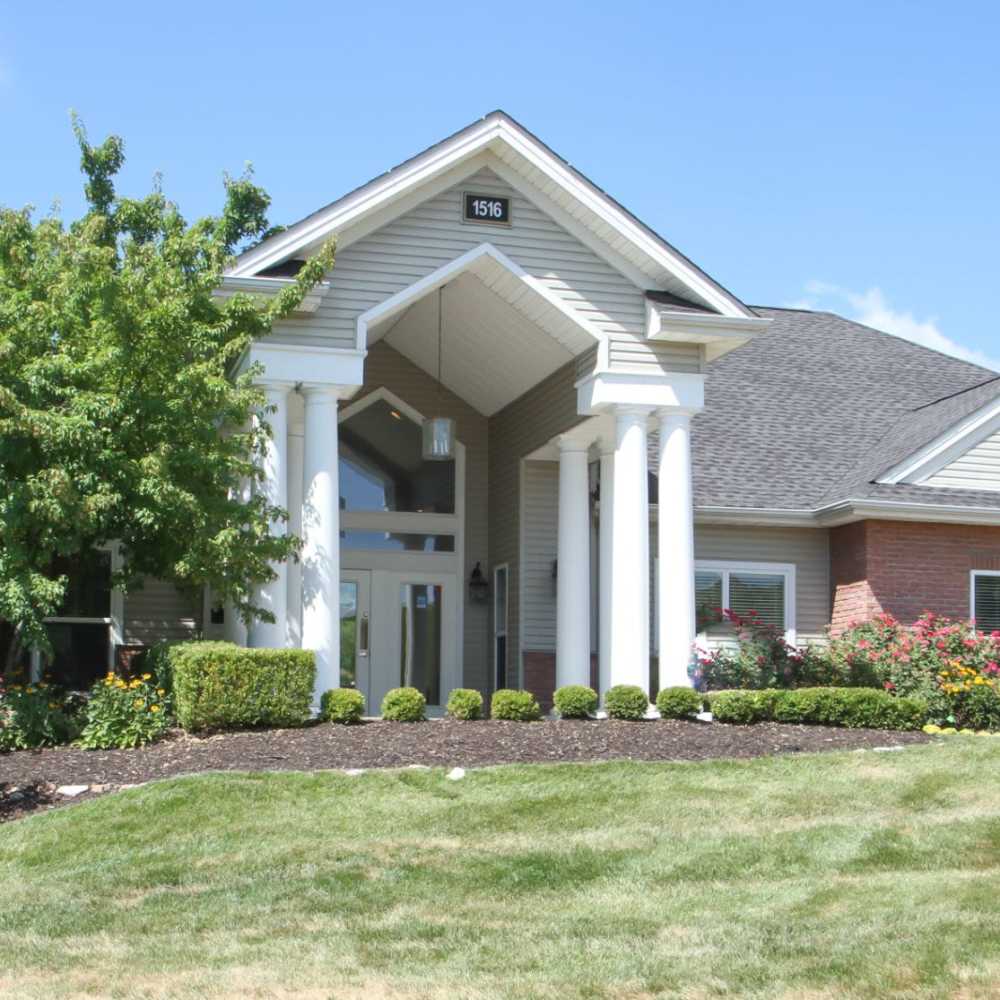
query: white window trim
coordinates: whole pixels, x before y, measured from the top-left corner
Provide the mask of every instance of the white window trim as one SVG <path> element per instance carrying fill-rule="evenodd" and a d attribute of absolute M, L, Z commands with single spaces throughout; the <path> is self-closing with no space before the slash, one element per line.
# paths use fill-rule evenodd
<path fill-rule="evenodd" d="M 729 577 L 732 572 L 758 573 L 783 576 L 785 580 L 784 635 L 786 642 L 793 646 L 797 642 L 796 613 L 796 564 L 718 560 L 695 560 L 695 571 L 719 572 L 722 576 L 722 608 L 729 609 Z M 706 631 L 698 634 L 699 643 L 707 642 L 708 637 Z"/>
<path fill-rule="evenodd" d="M 970 620 L 975 620 L 975 601 L 976 581 L 977 577 L 1000 577 L 1000 571 L 992 570 L 978 570 L 974 569 L 970 571 L 970 592 L 969 615 Z"/>
<path fill-rule="evenodd" d="M 507 561 L 493 566 L 493 622 L 492 663 L 493 667 L 492 682 L 495 683 L 498 673 L 497 650 L 497 639 L 502 637 L 506 639 L 509 633 L 509 625 L 510 611 L 509 607 L 510 587 L 510 580 L 509 565 Z M 500 590 L 497 580 L 501 572 L 503 573 L 503 585 L 505 614 L 502 625 L 497 611 L 497 607 Z M 508 665 L 510 661 L 509 647 L 507 653 Z"/>

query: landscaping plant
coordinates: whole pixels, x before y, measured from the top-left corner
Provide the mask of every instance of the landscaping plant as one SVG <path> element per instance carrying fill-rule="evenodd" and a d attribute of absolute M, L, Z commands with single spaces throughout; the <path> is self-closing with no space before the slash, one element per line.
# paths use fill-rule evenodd
<path fill-rule="evenodd" d="M 152 742 L 164 734 L 173 722 L 170 698 L 165 688 L 158 687 L 152 674 L 146 673 L 129 681 L 110 672 L 91 689 L 85 712 L 85 724 L 78 741 L 79 746 L 88 749 L 117 749 L 138 747 Z"/>
<path fill-rule="evenodd" d="M 624 685 L 615 685 L 606 692 L 604 704 L 609 717 L 622 720 L 637 721 L 644 719 L 649 709 L 649 699 L 646 693 L 640 686 Z"/>
<path fill-rule="evenodd" d="M 564 685 L 556 690 L 553 697 L 554 707 L 562 719 L 581 719 L 590 717 L 597 711 L 599 700 L 597 693 L 591 688 L 584 685 Z"/>
<path fill-rule="evenodd" d="M 528 722 L 535 721 L 541 718 L 541 709 L 534 695 L 528 691 L 508 689 L 499 689 L 493 693 L 491 701 L 491 717 L 496 720 Z"/>
<path fill-rule="evenodd" d="M 662 719 L 683 719 L 690 718 L 698 714 L 702 710 L 703 696 L 690 687 L 686 686 L 675 686 L 662 689 L 657 696 L 655 704 Z"/>
<path fill-rule="evenodd" d="M 174 701 L 177 720 L 185 730 L 240 729 L 264 726 L 289 727 L 304 725 L 311 717 L 316 658 L 311 650 L 289 649 L 243 648 L 231 643 L 199 641 L 176 644 L 170 647 L 169 654 L 174 684 Z"/>
<path fill-rule="evenodd" d="M 885 691 L 868 688 L 802 688 L 794 689 L 739 690 L 712 692 L 707 696 L 714 719 L 719 722 L 745 725 L 764 721 L 895 730 L 917 730 L 927 721 L 927 705 L 921 698 L 895 696 Z"/>
<path fill-rule="evenodd" d="M 69 741 L 77 734 L 78 726 L 72 706 L 58 689 L 44 682 L 36 684 L 5 686 L 0 676 L 0 751 L 27 749 L 55 746 Z"/>
<path fill-rule="evenodd" d="M 124 145 L 117 135 L 92 146 L 79 122 L 74 121 L 87 204 L 83 216 L 68 225 L 53 212 L 37 220 L 30 209 L 0 208 L 0 384 L 2 391 L 0 474 L 0 619 L 14 626 L 5 666 L 11 668 L 24 648 L 51 649 L 44 619 L 58 612 L 68 580 L 57 564 L 115 539 L 123 563 L 116 584 L 134 583 L 147 575 L 199 592 L 209 585 L 217 599 L 231 601 L 243 618 L 272 616 L 253 602 L 255 586 L 275 578 L 274 563 L 288 559 L 300 544 L 292 534 L 271 530 L 288 512 L 269 503 L 267 490 L 250 488 L 264 479 L 263 460 L 270 433 L 258 366 L 233 374 L 250 345 L 265 338 L 276 322 L 292 313 L 333 264 L 332 244 L 309 256 L 287 287 L 266 299 L 242 293 L 222 298 L 216 294 L 235 255 L 270 232 L 266 214 L 270 200 L 249 174 L 226 180 L 221 214 L 189 223 L 158 186 L 142 199 L 119 196 L 114 185 L 124 162 Z"/>
<path fill-rule="evenodd" d="M 457 720 L 470 721 L 481 719 L 483 708 L 483 697 L 478 690 L 459 688 L 453 690 L 449 696 L 446 708 L 447 715 Z"/>
<path fill-rule="evenodd" d="M 381 715 L 384 720 L 399 722 L 419 722 L 425 720 L 426 699 L 420 691 L 413 687 L 399 687 L 391 690 L 385 695 L 381 704 Z"/>
<path fill-rule="evenodd" d="M 320 712 L 319 716 L 320 720 L 342 724 L 353 724 L 359 722 L 363 716 L 365 705 L 365 698 L 361 692 L 353 688 L 337 688 L 328 690 L 321 696 Z"/>

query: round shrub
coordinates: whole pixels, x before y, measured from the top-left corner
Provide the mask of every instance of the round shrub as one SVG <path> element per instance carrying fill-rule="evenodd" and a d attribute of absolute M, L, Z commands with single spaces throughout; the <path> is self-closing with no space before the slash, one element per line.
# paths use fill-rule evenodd
<path fill-rule="evenodd" d="M 456 720 L 473 721 L 481 718 L 483 707 L 483 698 L 479 690 L 459 688 L 453 690 L 449 696 L 446 709 L 448 715 Z"/>
<path fill-rule="evenodd" d="M 381 704 L 381 715 L 384 720 L 400 722 L 415 722 L 424 721 L 426 702 L 424 695 L 414 687 L 401 687 L 390 690 L 385 696 Z"/>
<path fill-rule="evenodd" d="M 320 720 L 343 724 L 351 724 L 359 722 L 363 714 L 365 706 L 365 700 L 363 694 L 355 688 L 338 688 L 325 691 L 321 697 L 320 714 Z"/>
<path fill-rule="evenodd" d="M 598 704 L 598 694 L 591 688 L 584 685 L 564 685 L 555 691 L 553 700 L 555 709 L 563 719 L 578 719 L 587 718 L 597 710 Z"/>
<path fill-rule="evenodd" d="M 709 705 L 715 721 L 725 723 L 745 725 L 770 720 L 773 716 L 776 704 L 783 693 L 772 689 L 762 691 L 740 690 L 714 692 L 709 695 Z"/>
<path fill-rule="evenodd" d="M 624 685 L 615 685 L 608 690 L 605 696 L 605 708 L 610 718 L 633 721 L 643 720 L 649 708 L 649 699 L 646 693 L 640 686 Z"/>
<path fill-rule="evenodd" d="M 684 719 L 692 717 L 701 711 L 703 697 L 692 688 L 687 686 L 675 686 L 662 689 L 658 694 L 656 700 L 656 707 L 662 719 Z"/>
<path fill-rule="evenodd" d="M 541 711 L 535 696 L 529 691 L 506 689 L 500 689 L 493 693 L 491 704 L 491 718 L 499 720 L 528 722 L 538 720 L 541 716 Z"/>

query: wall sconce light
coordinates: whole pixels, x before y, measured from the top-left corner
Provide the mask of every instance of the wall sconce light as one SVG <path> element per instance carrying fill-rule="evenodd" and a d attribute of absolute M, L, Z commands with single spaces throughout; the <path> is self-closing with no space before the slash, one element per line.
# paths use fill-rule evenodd
<path fill-rule="evenodd" d="M 488 598 L 489 585 L 482 571 L 480 562 L 477 562 L 470 576 L 468 587 L 470 599 L 473 603 L 484 603 Z"/>

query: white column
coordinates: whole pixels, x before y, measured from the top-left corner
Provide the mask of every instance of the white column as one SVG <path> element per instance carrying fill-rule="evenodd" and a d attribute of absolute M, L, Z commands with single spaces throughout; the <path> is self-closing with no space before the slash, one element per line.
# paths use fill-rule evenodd
<path fill-rule="evenodd" d="M 661 687 L 690 685 L 688 669 L 695 637 L 695 607 L 693 505 L 690 436 L 691 414 L 685 411 L 660 410 L 659 417 L 658 536 L 658 566 L 659 674 Z"/>
<path fill-rule="evenodd" d="M 288 420 L 288 394 L 293 386 L 285 383 L 270 383 L 264 386 L 266 403 L 269 412 L 266 417 L 272 432 L 266 446 L 263 461 L 264 479 L 260 487 L 269 504 L 288 510 L 287 480 L 288 476 L 287 450 Z M 260 586 L 255 594 L 255 604 L 272 612 L 274 622 L 255 621 L 249 630 L 248 644 L 255 647 L 284 648 L 287 644 L 287 562 L 273 563 L 275 578 Z M 288 525 L 276 519 L 271 526 L 272 534 L 282 536 L 286 534 Z"/>
<path fill-rule="evenodd" d="M 614 455 L 615 441 L 612 437 L 601 441 L 600 466 L 600 498 L 598 559 L 599 585 L 599 693 L 602 698 L 611 685 L 611 643 L 613 535 L 614 485 Z"/>
<path fill-rule="evenodd" d="M 648 506 L 647 409 L 619 408 L 615 411 L 616 445 L 614 461 L 614 495 L 612 524 L 611 639 L 610 680 L 612 685 L 623 684 L 637 685 L 648 691 L 649 683 L 649 511 Z"/>
<path fill-rule="evenodd" d="M 559 440 L 559 505 L 558 530 L 556 686 L 575 684 L 590 685 L 590 549 L 588 445 L 564 437 Z"/>
<path fill-rule="evenodd" d="M 302 518 L 302 648 L 315 650 L 317 675 L 314 699 L 318 707 L 319 697 L 325 690 L 339 686 L 340 674 L 339 580 L 340 570 L 339 547 L 339 512 L 337 390 L 330 387 L 303 387 L 305 406 L 304 435 L 304 484 Z"/>
<path fill-rule="evenodd" d="M 303 472 L 304 439 L 302 425 L 290 428 L 288 440 L 288 449 L 289 469 L 288 488 L 289 532 L 301 538 L 302 534 Z M 288 645 L 293 648 L 301 648 L 302 598 L 302 569 L 300 560 L 291 560 L 287 568 L 287 597 Z"/>

